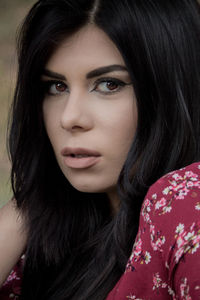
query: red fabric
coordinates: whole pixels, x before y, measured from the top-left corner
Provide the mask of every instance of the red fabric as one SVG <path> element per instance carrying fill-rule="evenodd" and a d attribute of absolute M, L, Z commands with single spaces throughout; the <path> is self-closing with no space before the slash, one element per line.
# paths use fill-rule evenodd
<path fill-rule="evenodd" d="M 141 210 L 139 230 L 133 248 L 132 253 L 128 261 L 125 272 L 113 290 L 111 291 L 106 300 L 120 300 L 131 299 L 140 300 L 181 299 L 183 300 L 200 299 L 200 163 L 195 163 L 180 170 L 169 173 L 156 182 L 149 190 L 146 196 Z"/>
<path fill-rule="evenodd" d="M 106 300 L 124 300 L 128 299 L 143 300 L 171 299 L 175 300 L 179 299 L 184 300 L 200 299 L 200 163 L 195 163 L 180 170 L 171 172 L 160 179 L 150 188 L 146 196 L 141 210 L 139 230 L 134 244 L 132 253 L 127 263 L 126 269 L 120 280 L 109 294 Z M 0 300 L 19 299 L 21 282 L 23 261 L 21 260 L 11 273 L 4 285 L 0 291 Z"/>
<path fill-rule="evenodd" d="M 21 289 L 22 280 L 23 264 L 24 256 L 22 256 L 22 257 L 15 267 L 11 272 L 9 276 L 5 282 L 0 290 L 0 299 L 3 300 L 9 300 L 13 299 L 14 300 L 18 300 L 20 299 Z"/>

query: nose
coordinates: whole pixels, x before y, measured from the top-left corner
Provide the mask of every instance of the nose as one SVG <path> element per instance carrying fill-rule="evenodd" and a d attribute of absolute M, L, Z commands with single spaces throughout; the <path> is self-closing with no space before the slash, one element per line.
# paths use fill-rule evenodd
<path fill-rule="evenodd" d="M 65 103 L 64 109 L 61 115 L 61 120 L 60 118 L 61 126 L 64 129 L 72 132 L 77 131 L 86 131 L 91 129 L 93 125 L 92 116 L 92 115 L 89 108 L 89 102 L 87 98 L 88 95 L 83 95 L 85 94 L 74 91 L 76 92 L 70 93 Z"/>

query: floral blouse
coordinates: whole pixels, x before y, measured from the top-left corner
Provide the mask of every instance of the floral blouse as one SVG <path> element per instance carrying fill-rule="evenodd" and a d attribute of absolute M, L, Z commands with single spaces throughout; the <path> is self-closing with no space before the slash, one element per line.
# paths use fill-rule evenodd
<path fill-rule="evenodd" d="M 124 300 L 128 299 L 141 300 L 173 299 L 194 300 L 200 299 L 200 161 L 177 171 L 172 172 L 159 179 L 149 190 L 145 198 L 141 211 L 139 229 L 133 248 L 131 255 L 127 263 L 125 272 L 114 288 L 109 294 L 106 300 Z"/>
<path fill-rule="evenodd" d="M 129 299 L 140 300 L 155 300 L 160 299 L 185 300 L 200 299 L 200 162 L 198 162 L 164 176 L 151 186 L 145 198 L 141 209 L 139 229 L 133 248 L 124 273 L 114 288 L 108 295 L 107 300 L 125 300 Z M 0 291 L 0 300 L 14 299 L 15 300 L 19 299 L 20 291 L 22 268 L 22 260 L 11 273 Z"/>

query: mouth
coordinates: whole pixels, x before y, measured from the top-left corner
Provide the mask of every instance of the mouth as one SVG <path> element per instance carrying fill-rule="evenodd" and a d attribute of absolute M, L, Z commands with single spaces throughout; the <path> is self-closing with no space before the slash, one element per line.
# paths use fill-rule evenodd
<path fill-rule="evenodd" d="M 64 163 L 67 165 L 65 166 L 76 169 L 81 169 L 90 167 L 98 163 L 100 159 L 101 156 L 100 153 L 94 150 L 87 149 L 83 148 L 72 148 L 66 147 L 68 148 L 64 148 L 61 152 L 61 156 L 62 155 L 64 159 Z"/>

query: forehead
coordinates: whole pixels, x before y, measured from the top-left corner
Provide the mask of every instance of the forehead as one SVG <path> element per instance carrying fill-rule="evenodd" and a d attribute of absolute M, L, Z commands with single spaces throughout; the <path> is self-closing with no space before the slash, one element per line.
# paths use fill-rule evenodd
<path fill-rule="evenodd" d="M 54 69 L 54 68 L 62 70 L 64 66 L 84 66 L 90 68 L 96 67 L 100 67 L 103 65 L 118 64 L 125 65 L 122 57 L 119 51 L 115 45 L 107 35 L 104 31 L 93 25 L 87 25 L 71 36 L 65 39 L 59 46 L 48 61 L 47 66 L 50 69 Z"/>

